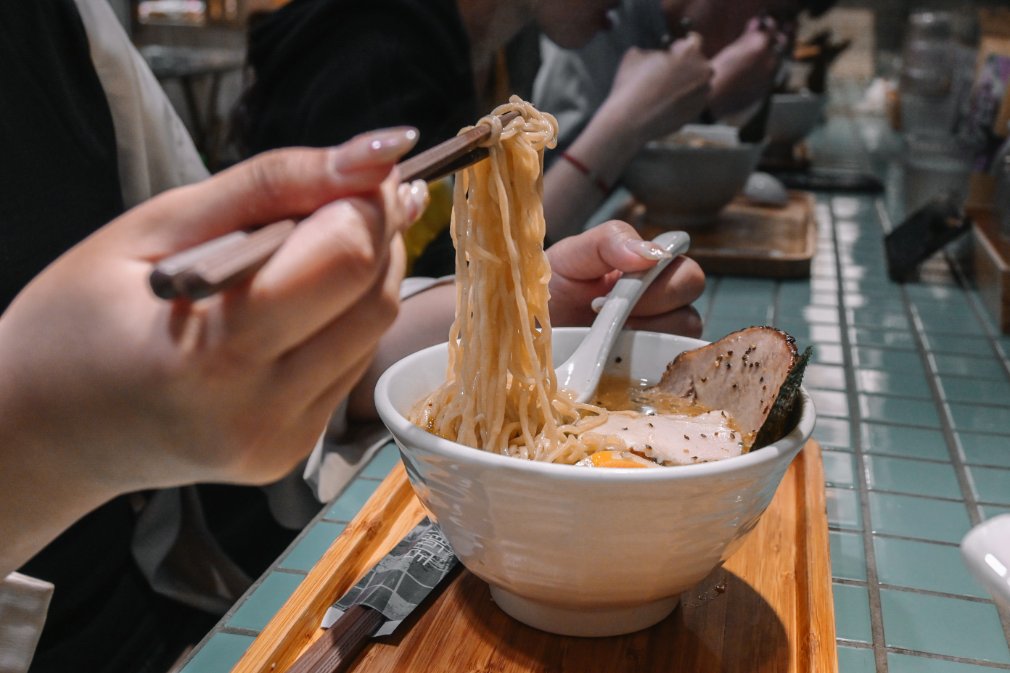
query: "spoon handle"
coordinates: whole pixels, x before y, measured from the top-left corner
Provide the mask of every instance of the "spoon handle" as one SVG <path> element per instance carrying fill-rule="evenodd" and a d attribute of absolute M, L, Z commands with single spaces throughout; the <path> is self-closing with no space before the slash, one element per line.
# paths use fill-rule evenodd
<path fill-rule="evenodd" d="M 690 244 L 690 236 L 682 231 L 668 231 L 656 237 L 653 242 L 668 252 L 669 256 L 660 259 L 655 266 L 644 272 L 626 274 L 614 285 L 584 340 L 568 360 L 558 368 L 558 387 L 576 391 L 576 400 L 582 402 L 587 401 L 593 393 L 605 366 L 607 358 L 631 311 L 643 293 L 674 258 L 687 251 Z"/>

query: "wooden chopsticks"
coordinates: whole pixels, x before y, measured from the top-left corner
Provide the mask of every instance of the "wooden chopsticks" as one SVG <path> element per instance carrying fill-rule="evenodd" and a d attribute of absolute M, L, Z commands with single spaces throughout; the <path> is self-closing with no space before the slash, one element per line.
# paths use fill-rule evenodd
<path fill-rule="evenodd" d="M 248 276 L 263 265 L 282 244 L 297 225 L 293 220 L 284 220 L 250 231 L 236 231 L 163 259 L 156 264 L 149 277 L 149 283 L 155 295 L 164 299 L 197 299 L 209 296 Z M 428 181 L 440 178 L 479 161 L 488 156 L 488 148 L 479 146 L 491 135 L 491 126 L 479 123 L 471 129 L 398 164 L 401 179 L 406 182 L 420 179 Z M 518 116 L 518 112 L 509 112 L 499 117 L 503 126 Z"/>

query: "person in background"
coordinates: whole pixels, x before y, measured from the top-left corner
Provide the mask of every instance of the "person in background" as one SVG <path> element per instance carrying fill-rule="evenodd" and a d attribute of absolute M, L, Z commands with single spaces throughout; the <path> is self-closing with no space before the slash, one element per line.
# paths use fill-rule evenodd
<path fill-rule="evenodd" d="M 534 26 L 562 47 L 578 47 L 609 26 L 608 14 L 617 0 L 352 0 L 295 0 L 261 19 L 250 29 L 248 59 L 254 82 L 244 94 L 235 115 L 236 132 L 248 154 L 278 147 L 298 145 L 322 146 L 338 142 L 375 125 L 411 124 L 421 130 L 420 151 L 452 136 L 506 100 L 513 87 L 505 78 L 504 48 L 525 30 Z M 698 115 L 706 103 L 711 70 L 696 37 L 679 41 L 661 54 L 626 65 L 620 92 L 623 102 L 623 130 L 645 137 L 657 136 Z M 448 232 L 448 208 L 428 218 L 425 246 L 413 265 L 413 275 L 436 276 L 453 273 L 453 254 Z M 581 196 L 547 180 L 544 198 L 577 199 Z M 548 217 L 548 228 L 556 229 Z"/>
<path fill-rule="evenodd" d="M 715 120 L 751 110 L 771 91 L 794 33 L 796 15 L 805 4 L 811 11 L 823 12 L 830 0 L 806 3 L 801 0 L 622 0 L 612 27 L 581 48 L 571 50 L 546 38 L 541 42 L 542 62 L 534 84 L 533 103 L 558 118 L 560 126 L 558 148 L 546 158 L 550 166 L 545 182 L 545 212 L 552 236 L 558 237 L 579 231 L 617 182 L 629 162 L 645 142 L 670 133 L 687 122 L 702 119 Z M 689 109 L 681 105 L 677 115 L 663 108 L 659 101 L 667 95 L 660 80 L 651 94 L 627 89 L 628 72 L 644 63 L 664 59 L 670 41 L 687 25 L 701 36 L 701 55 L 707 59 L 713 74 L 702 106 Z M 657 118 L 651 125 L 640 129 L 629 123 L 637 106 L 654 111 Z"/>

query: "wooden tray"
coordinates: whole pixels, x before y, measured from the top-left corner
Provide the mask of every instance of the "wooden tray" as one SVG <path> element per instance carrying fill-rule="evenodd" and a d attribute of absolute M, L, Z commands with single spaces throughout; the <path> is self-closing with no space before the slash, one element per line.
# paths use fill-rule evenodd
<path fill-rule="evenodd" d="M 672 616 L 651 628 L 627 636 L 593 639 L 554 636 L 522 625 L 501 612 L 492 601 L 486 585 L 465 570 L 459 570 L 389 638 L 370 643 L 350 669 L 355 672 L 444 671 L 515 673 L 555 671 L 602 672 L 689 671 L 693 673 L 837 673 L 837 663 L 822 463 L 819 445 L 811 440 L 789 468 L 769 508 L 741 548 L 698 586 L 684 595 Z M 317 626 L 327 606 L 386 553 L 424 514 L 398 465 L 259 636 L 233 671 L 246 673 L 286 670 L 302 650 L 321 633 Z"/>
<path fill-rule="evenodd" d="M 813 193 L 795 190 L 789 192 L 790 200 L 784 207 L 765 207 L 752 204 L 742 197 L 737 198 L 724 208 L 713 222 L 683 228 L 691 235 L 691 246 L 688 255 L 699 263 L 707 273 L 780 278 L 804 278 L 810 275 L 811 263 L 816 251 L 817 233 Z M 617 217 L 629 220 L 646 238 L 653 238 L 666 228 L 650 224 L 645 207 L 634 202 Z"/>

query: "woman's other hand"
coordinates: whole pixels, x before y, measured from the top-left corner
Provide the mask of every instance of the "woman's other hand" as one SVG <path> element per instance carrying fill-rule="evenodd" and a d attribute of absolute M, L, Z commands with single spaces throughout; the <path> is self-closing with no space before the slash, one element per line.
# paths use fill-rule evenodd
<path fill-rule="evenodd" d="M 745 30 L 736 40 L 728 45 L 712 58 L 711 63 L 714 71 L 709 99 L 709 109 L 716 118 L 735 113 L 762 99 L 772 88 L 790 41 L 790 36 L 778 28 L 775 21 L 768 17 L 755 17 L 749 21 Z"/>
<path fill-rule="evenodd" d="M 614 220 L 595 227 L 582 234 L 564 239 L 549 248 L 547 252 L 552 268 L 550 309 L 553 326 L 589 325 L 596 315 L 592 307 L 593 300 L 606 295 L 623 273 L 645 271 L 656 263 L 655 246 L 641 238 L 629 224 Z M 694 337 L 700 336 L 702 329 L 701 318 L 691 305 L 704 291 L 705 277 L 699 265 L 688 257 L 681 256 L 672 261 L 642 296 L 634 308 L 628 322 L 629 328 L 670 333 Z"/>

